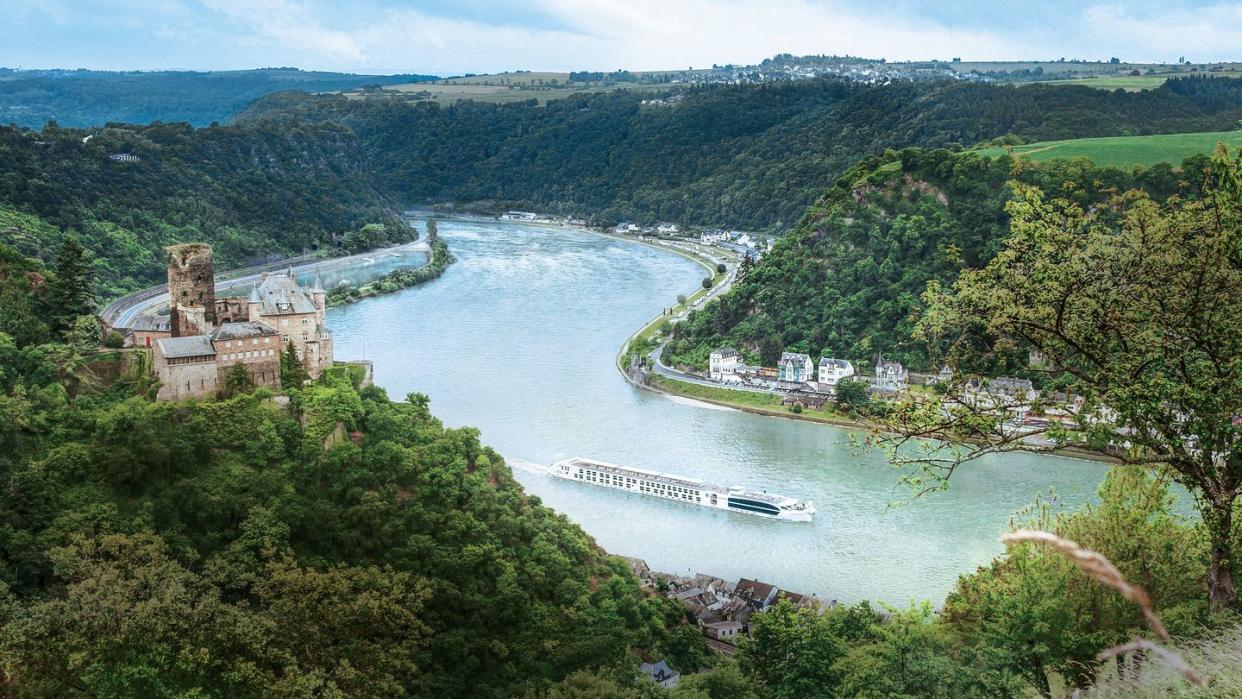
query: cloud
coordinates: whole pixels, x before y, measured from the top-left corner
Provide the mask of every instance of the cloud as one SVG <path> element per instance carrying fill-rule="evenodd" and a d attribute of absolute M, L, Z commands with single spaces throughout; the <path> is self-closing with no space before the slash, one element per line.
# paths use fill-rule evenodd
<path fill-rule="evenodd" d="M 1196 60 L 1227 60 L 1242 44 L 1242 4 L 1192 0 L 1081 3 L 1074 0 L 1051 0 L 1036 7 L 1029 3 L 964 0 L 950 7 L 932 0 L 899 0 L 865 7 L 836 0 L 534 0 L 503 2 L 488 0 L 244 0 L 9 0 L 0 11 L 0 63 L 121 68 L 230 68 L 278 65 L 365 72 L 491 72 L 509 69 L 655 69 L 756 62 L 777 53 L 858 55 L 896 60 L 961 57 L 967 60 L 1077 57 L 1097 60 L 1115 55 L 1127 60 L 1172 61 L 1183 54 Z"/>

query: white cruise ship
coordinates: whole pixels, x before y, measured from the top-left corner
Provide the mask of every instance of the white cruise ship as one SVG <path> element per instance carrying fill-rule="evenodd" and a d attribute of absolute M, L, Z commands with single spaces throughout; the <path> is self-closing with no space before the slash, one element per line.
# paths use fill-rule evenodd
<path fill-rule="evenodd" d="M 552 464 L 550 474 L 556 477 L 714 508 L 789 521 L 811 521 L 816 511 L 812 503 L 785 496 L 747 490 L 741 486 L 726 487 L 705 483 L 693 478 L 616 465 L 583 458 L 575 457 Z"/>

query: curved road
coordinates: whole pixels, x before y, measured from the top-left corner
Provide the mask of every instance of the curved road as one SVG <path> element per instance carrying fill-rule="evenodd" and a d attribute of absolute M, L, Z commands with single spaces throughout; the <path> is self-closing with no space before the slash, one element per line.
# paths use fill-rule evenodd
<path fill-rule="evenodd" d="M 217 293 L 257 283 L 263 273 L 287 267 L 300 271 L 308 269 L 319 271 L 329 271 L 360 262 L 374 262 L 375 258 L 395 252 L 429 252 L 429 245 L 423 240 L 350 256 L 320 260 L 304 256 L 245 270 L 242 276 L 222 279 L 217 274 L 216 285 Z M 129 327 L 139 318 L 156 314 L 168 306 L 167 284 L 163 284 L 130 294 L 114 301 L 99 314 L 109 326 L 116 328 Z"/>

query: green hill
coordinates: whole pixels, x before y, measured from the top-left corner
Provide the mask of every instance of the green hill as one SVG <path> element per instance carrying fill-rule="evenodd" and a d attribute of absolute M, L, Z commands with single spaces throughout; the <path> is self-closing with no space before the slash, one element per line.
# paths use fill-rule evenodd
<path fill-rule="evenodd" d="M 1162 162 L 1176 164 L 1193 155 L 1211 153 L 1218 142 L 1223 142 L 1232 150 L 1242 147 L 1242 130 L 1176 134 L 1072 139 L 1040 142 L 1011 147 L 1011 155 L 1041 162 L 1059 158 L 1087 157 L 1099 166 L 1128 168 L 1151 165 Z M 979 149 L 980 156 L 996 157 L 1005 154 L 1008 149 L 1001 147 Z"/>
<path fill-rule="evenodd" d="M 1138 187 L 1159 200 L 1175 194 L 1193 198 L 1207 163 L 1206 155 L 1184 162 L 1184 176 L 1166 165 L 1130 172 L 1112 168 L 1083 167 L 1080 162 L 1017 163 L 1007 157 L 987 158 L 975 152 L 909 149 L 864 160 L 838 180 L 809 211 L 796 230 L 784 238 L 719 301 L 691 314 L 687 322 L 677 325 L 664 355 L 668 361 L 704 368 L 711 349 L 726 345 L 737 347 L 751 360 L 773 367 L 782 350 L 847 358 L 866 365 L 877 350 L 918 370 L 931 369 L 924 342 L 913 339 L 913 329 L 924 306 L 921 297 L 929 282 L 951 283 L 963 268 L 979 267 L 994 256 L 1010 233 L 1005 204 L 1013 195 L 1010 183 L 1015 180 L 1084 206 L 1099 204 L 1115 194 Z"/>
<path fill-rule="evenodd" d="M 382 180 L 407 204 L 450 202 L 497 209 L 530 209 L 594 219 L 599 223 L 663 221 L 781 232 L 792 228 L 828 184 L 861 158 L 890 148 L 943 147 L 979 143 L 1011 134 L 1033 141 L 1143 133 L 1172 133 L 1234 128 L 1242 114 L 1242 80 L 1191 77 L 1172 79 L 1158 89 L 1136 93 L 1037 84 L 1019 87 L 959 82 L 895 83 L 881 86 L 829 79 L 755 85 L 713 86 L 683 90 L 676 101 L 653 104 L 649 100 L 660 93 L 619 91 L 550 101 L 497 104 L 461 101 L 451 106 L 281 92 L 261 100 L 238 120 L 288 119 L 341 124 L 353 130 Z"/>

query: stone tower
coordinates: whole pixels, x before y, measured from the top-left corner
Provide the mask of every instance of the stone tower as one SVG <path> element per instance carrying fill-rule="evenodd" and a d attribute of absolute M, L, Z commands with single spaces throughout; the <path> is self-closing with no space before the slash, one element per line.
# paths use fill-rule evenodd
<path fill-rule="evenodd" d="M 214 271 L 211 246 L 203 242 L 168 246 L 168 283 L 170 302 L 170 328 L 172 337 L 200 335 L 210 333 L 215 323 Z"/>

